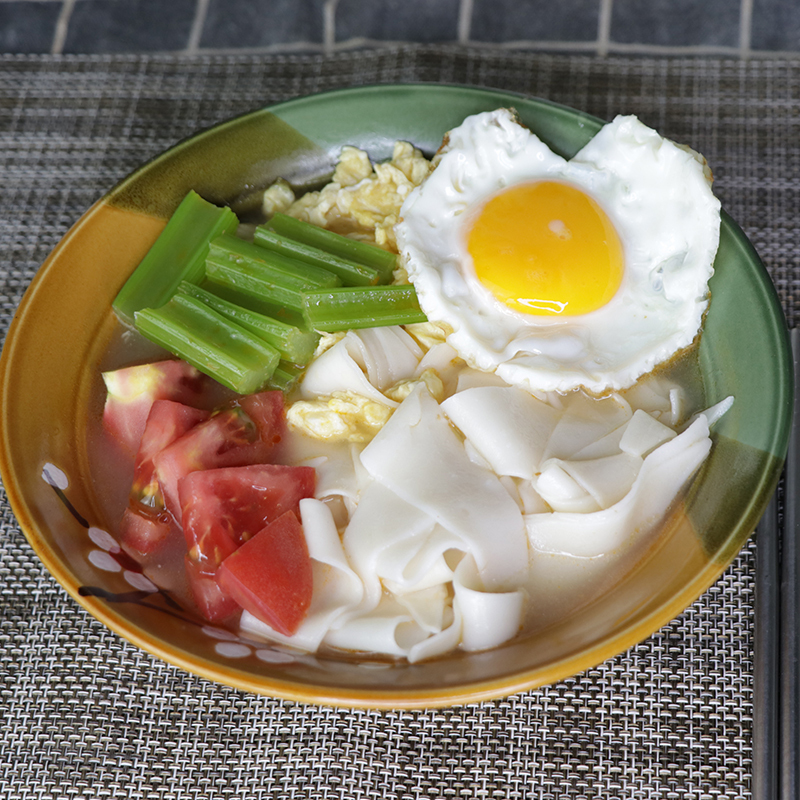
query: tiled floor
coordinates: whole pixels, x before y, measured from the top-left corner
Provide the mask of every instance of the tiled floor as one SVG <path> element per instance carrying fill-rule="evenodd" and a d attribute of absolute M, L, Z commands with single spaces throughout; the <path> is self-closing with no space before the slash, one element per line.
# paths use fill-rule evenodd
<path fill-rule="evenodd" d="M 399 42 L 441 42 L 598 53 L 698 54 L 755 56 L 800 53 L 800 2 L 796 0 L 0 0 L 0 53 L 226 52 L 281 51 L 329 51 Z"/>

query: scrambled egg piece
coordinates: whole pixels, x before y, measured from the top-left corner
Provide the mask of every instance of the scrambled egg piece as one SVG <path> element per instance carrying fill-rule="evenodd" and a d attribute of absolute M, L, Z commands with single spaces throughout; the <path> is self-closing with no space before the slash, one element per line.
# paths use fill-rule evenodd
<path fill-rule="evenodd" d="M 426 321 L 426 322 L 408 324 L 404 326 L 405 330 L 412 336 L 423 349 L 429 350 L 433 347 L 446 341 L 447 337 L 454 331 L 447 323 Z"/>
<path fill-rule="evenodd" d="M 440 403 L 444 398 L 445 392 L 443 383 L 441 379 L 434 369 L 430 368 L 423 371 L 418 379 L 414 380 L 403 380 L 388 389 L 385 393 L 386 395 L 397 402 L 401 402 L 412 392 L 415 387 L 421 383 L 425 384 L 431 395 Z"/>
<path fill-rule="evenodd" d="M 351 146 L 345 146 L 342 150 L 338 163 L 335 169 L 332 181 L 342 187 L 354 186 L 363 180 L 370 178 L 373 173 L 372 165 L 366 152 Z"/>
<path fill-rule="evenodd" d="M 315 359 L 317 358 L 346 336 L 347 331 L 338 331 L 336 332 L 321 332 L 319 341 L 315 350 L 313 357 Z"/>
<path fill-rule="evenodd" d="M 394 230 L 402 203 L 411 191 L 427 177 L 431 170 L 431 164 L 420 151 L 407 142 L 396 142 L 391 161 L 372 165 L 366 153 L 354 147 L 344 147 L 331 182 L 319 191 L 306 193 L 288 207 L 279 209 L 292 216 L 355 238 L 373 243 L 396 254 L 397 248 Z M 279 199 L 283 198 L 282 190 L 274 190 Z M 270 203 L 275 201 L 271 195 Z"/>
<path fill-rule="evenodd" d="M 340 391 L 326 397 L 296 401 L 286 411 L 287 422 L 293 429 L 298 430 L 313 438 L 334 442 L 368 442 L 378 433 L 392 415 L 394 408 L 351 391 Z M 384 392 L 387 398 L 400 402 L 408 396 L 417 384 L 424 383 L 439 402 L 444 399 L 444 385 L 434 369 L 426 369 L 417 380 L 401 380 Z"/>
<path fill-rule="evenodd" d="M 280 178 L 264 192 L 262 204 L 263 210 L 268 218 L 277 213 L 285 213 L 295 201 L 295 195 L 290 185 L 282 178 Z"/>
<path fill-rule="evenodd" d="M 295 402 L 288 408 L 286 416 L 290 426 L 301 431 L 314 438 L 332 441 L 366 442 L 371 440 L 389 419 L 393 411 L 391 407 L 350 391 L 335 392 L 332 396 L 307 401 L 303 400 Z"/>

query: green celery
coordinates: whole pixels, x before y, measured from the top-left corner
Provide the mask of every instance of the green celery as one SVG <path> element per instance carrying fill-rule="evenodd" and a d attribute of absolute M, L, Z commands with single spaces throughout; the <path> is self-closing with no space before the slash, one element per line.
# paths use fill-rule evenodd
<path fill-rule="evenodd" d="M 305 319 L 299 310 L 291 309 L 242 293 L 231 287 L 214 281 L 207 276 L 199 283 L 200 287 L 234 304 L 263 315 L 268 316 L 302 330 L 309 330 Z"/>
<path fill-rule="evenodd" d="M 304 291 L 336 287 L 341 285 L 340 278 L 326 270 L 296 261 L 225 233 L 211 242 L 206 263 L 206 275 L 212 282 L 224 285 L 255 299 L 302 312 L 302 295 Z"/>
<path fill-rule="evenodd" d="M 381 275 L 376 269 L 336 255 L 318 247 L 311 246 L 282 235 L 264 226 L 258 226 L 254 233 L 254 243 L 265 248 L 299 260 L 328 270 L 339 276 L 344 286 L 365 285 L 374 285 L 380 282 Z"/>
<path fill-rule="evenodd" d="M 377 270 L 380 276 L 379 283 L 386 283 L 391 280 L 393 271 L 397 268 L 397 257 L 393 254 L 369 243 L 358 241 L 281 213 L 277 213 L 267 222 L 267 227 L 281 235 L 305 244 L 351 260 Z"/>
<path fill-rule="evenodd" d="M 276 368 L 269 383 L 270 388 L 277 389 L 287 393 L 292 389 L 299 379 L 302 373 L 302 368 L 281 360 Z"/>
<path fill-rule="evenodd" d="M 156 309 L 143 309 L 135 313 L 136 329 L 150 340 L 163 347 L 236 392 L 243 394 L 256 392 L 268 384 L 280 359 L 278 351 L 242 327 L 232 322 L 194 297 L 178 293 L 165 305 Z"/>
<path fill-rule="evenodd" d="M 420 308 L 415 290 L 412 285 L 388 285 L 372 287 L 339 287 L 330 289 L 309 291 L 304 294 L 304 314 L 309 324 L 313 329 L 325 332 L 423 322 L 428 320 Z"/>
<path fill-rule="evenodd" d="M 229 301 L 211 292 L 189 283 L 182 283 L 178 289 L 178 294 L 186 294 L 200 301 L 210 308 L 259 337 L 277 350 L 282 359 L 298 365 L 305 365 L 311 360 L 319 340 L 319 335 L 309 330 L 303 330 L 279 320 L 251 310 Z"/>
<path fill-rule="evenodd" d="M 207 202 L 194 191 L 190 191 L 176 209 L 158 238 L 119 292 L 112 305 L 119 319 L 127 325 L 134 325 L 134 313 L 141 309 L 161 306 L 168 301 L 181 281 L 198 282 L 202 277 L 210 240 L 224 233 L 230 234 L 236 230 L 239 220 L 229 208 L 221 208 Z"/>

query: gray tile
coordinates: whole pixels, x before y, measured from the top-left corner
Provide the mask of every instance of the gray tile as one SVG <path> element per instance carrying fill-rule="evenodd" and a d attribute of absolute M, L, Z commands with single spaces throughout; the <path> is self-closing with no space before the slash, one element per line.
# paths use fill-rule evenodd
<path fill-rule="evenodd" d="M 64 53 L 154 52 L 182 50 L 186 47 L 196 9 L 196 0 L 90 0 L 77 0 L 70 19 L 64 47 Z"/>
<path fill-rule="evenodd" d="M 613 42 L 675 46 L 708 45 L 736 47 L 739 43 L 740 3 L 732 0 L 614 0 L 612 7 L 612 16 L 610 37 Z"/>
<path fill-rule="evenodd" d="M 324 0 L 210 0 L 200 43 L 201 47 L 226 49 L 248 47 L 260 47 L 283 43 L 302 42 L 322 43 L 323 34 L 323 10 Z"/>
<path fill-rule="evenodd" d="M 496 0 L 474 0 L 470 38 L 476 41 L 503 42 L 528 40 L 539 41 L 593 41 L 597 39 L 600 0 L 561 0 L 554 2 L 543 3 L 538 0 L 522 0 L 500 3 Z"/>
<path fill-rule="evenodd" d="M 362 0 L 339 0 L 336 10 L 336 41 L 344 41 L 354 38 L 427 43 L 456 41 L 458 34 L 459 0 L 373 0 L 369 3 Z"/>
<path fill-rule="evenodd" d="M 9 2 L 0 4 L 0 52 L 9 53 L 50 53 L 57 21 L 61 10 L 61 2 Z"/>
<path fill-rule="evenodd" d="M 776 50 L 795 51 L 800 50 L 800 4 L 795 0 L 754 0 L 752 17 L 751 38 L 751 48 L 758 50 Z"/>

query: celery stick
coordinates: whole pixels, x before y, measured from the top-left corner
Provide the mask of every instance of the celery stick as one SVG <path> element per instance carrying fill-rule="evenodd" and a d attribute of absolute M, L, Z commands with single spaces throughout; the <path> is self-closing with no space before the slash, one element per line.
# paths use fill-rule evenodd
<path fill-rule="evenodd" d="M 414 287 L 410 285 L 388 285 L 372 287 L 340 287 L 322 290 L 307 291 L 304 295 L 304 313 L 310 326 L 316 330 L 329 332 L 342 330 L 424 322 L 427 318 L 420 308 Z"/>
<path fill-rule="evenodd" d="M 270 388 L 277 389 L 287 393 L 291 390 L 299 379 L 302 373 L 302 369 L 282 360 L 276 368 L 269 382 Z"/>
<path fill-rule="evenodd" d="M 263 226 L 258 226 L 254 233 L 254 243 L 265 248 L 302 261 L 306 263 L 324 268 L 339 276 L 344 286 L 365 285 L 374 285 L 379 283 L 380 275 L 378 270 L 326 251 L 283 236 Z"/>
<path fill-rule="evenodd" d="M 195 298 L 233 322 L 239 325 L 265 341 L 277 350 L 282 359 L 298 365 L 306 365 L 313 355 L 319 340 L 319 335 L 312 331 L 302 330 L 286 323 L 245 308 L 192 284 L 183 282 L 178 288 L 178 294 L 185 294 Z"/>
<path fill-rule="evenodd" d="M 225 233 L 211 242 L 206 263 L 206 275 L 211 281 L 227 286 L 256 299 L 302 311 L 302 291 L 335 287 L 341 285 L 341 281 L 336 275 L 323 269 L 296 261 Z"/>
<path fill-rule="evenodd" d="M 279 353 L 272 347 L 240 326 L 233 323 L 195 298 L 177 293 L 166 305 L 156 309 L 143 309 L 135 313 L 136 328 L 147 338 L 178 356 L 234 391 L 245 395 L 260 390 L 268 383 L 279 361 Z"/>
<path fill-rule="evenodd" d="M 233 288 L 214 281 L 207 275 L 200 283 L 200 287 L 229 302 L 260 314 L 271 317 L 305 331 L 310 330 L 305 319 L 299 310 L 291 309 L 240 292 Z"/>
<path fill-rule="evenodd" d="M 276 213 L 268 222 L 267 227 L 281 235 L 373 268 L 379 272 L 381 284 L 391 280 L 393 270 L 397 267 L 397 256 L 374 245 L 358 241 L 281 213 Z"/>
<path fill-rule="evenodd" d="M 230 209 L 218 207 L 204 200 L 195 191 L 190 191 L 175 211 L 162 232 L 115 298 L 113 308 L 119 319 L 127 325 L 134 325 L 134 312 L 144 308 L 161 306 L 169 300 L 182 280 L 197 282 L 202 277 L 210 240 L 223 233 L 232 233 L 238 227 L 238 219 Z"/>

